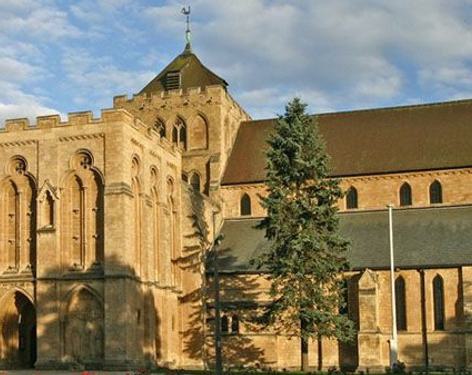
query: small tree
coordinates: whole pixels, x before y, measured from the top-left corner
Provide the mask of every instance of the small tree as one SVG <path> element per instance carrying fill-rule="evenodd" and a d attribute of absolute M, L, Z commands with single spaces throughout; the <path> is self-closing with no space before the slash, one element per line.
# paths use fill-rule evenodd
<path fill-rule="evenodd" d="M 269 249 L 255 260 L 257 267 L 267 270 L 271 283 L 270 293 L 272 300 L 259 318 L 259 322 L 270 326 L 277 332 L 301 337 L 301 362 L 303 371 L 308 370 L 308 339 L 325 337 L 335 338 L 343 342 L 350 341 L 354 335 L 353 323 L 338 311 L 344 306 L 342 272 L 349 268 L 345 255 L 349 243 L 339 236 L 336 202 L 343 196 L 337 179 L 329 178 L 328 159 L 323 142 L 314 119 L 305 114 L 306 105 L 296 98 L 287 105 L 285 114 L 277 120 L 274 131 L 268 141 L 267 187 L 268 196 L 261 198 L 263 207 L 267 210 L 267 217 L 262 220 L 257 228 L 265 230 L 265 235 L 270 243 Z"/>

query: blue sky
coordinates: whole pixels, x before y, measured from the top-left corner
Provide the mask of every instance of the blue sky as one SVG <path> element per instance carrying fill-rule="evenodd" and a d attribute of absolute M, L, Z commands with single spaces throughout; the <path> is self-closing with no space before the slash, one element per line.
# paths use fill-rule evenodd
<path fill-rule="evenodd" d="M 299 0 L 295 1 L 261 0 L 206 0 L 166 1 L 126 0 L 0 0 L 0 121 L 10 118 L 88 110 L 98 113 L 101 108 L 111 107 L 113 95 L 136 93 L 184 48 L 185 19 L 180 10 L 185 3 L 192 6 L 193 49 L 204 64 L 229 82 L 232 95 L 255 118 L 272 117 L 283 111 L 284 104 L 296 94 L 307 102 L 311 112 L 321 112 L 472 98 L 472 0 L 443 1 L 435 0 Z"/>

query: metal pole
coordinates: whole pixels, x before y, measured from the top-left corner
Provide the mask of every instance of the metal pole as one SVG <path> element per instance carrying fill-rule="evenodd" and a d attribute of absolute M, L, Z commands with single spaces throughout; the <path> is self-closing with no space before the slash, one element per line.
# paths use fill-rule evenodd
<path fill-rule="evenodd" d="M 215 307 L 215 375 L 222 375 L 223 371 L 222 358 L 222 349 L 221 326 L 221 317 L 220 294 L 219 276 L 218 263 L 218 254 L 217 247 L 219 243 L 222 239 L 221 235 L 215 239 L 212 251 L 214 252 L 214 262 L 213 267 L 214 273 Z"/>
<path fill-rule="evenodd" d="M 393 221 L 392 217 L 393 209 L 392 203 L 388 205 L 389 221 L 389 231 L 390 253 L 390 267 L 391 289 L 391 304 L 392 326 L 392 333 L 390 343 L 390 365 L 392 369 L 397 365 L 398 356 L 397 335 L 396 312 L 395 280 L 394 269 L 394 256 L 393 233 Z"/>

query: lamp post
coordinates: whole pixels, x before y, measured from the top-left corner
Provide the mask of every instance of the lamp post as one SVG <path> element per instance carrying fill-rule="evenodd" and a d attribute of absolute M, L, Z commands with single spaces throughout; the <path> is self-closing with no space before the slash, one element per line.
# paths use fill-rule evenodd
<path fill-rule="evenodd" d="M 391 290 L 391 307 L 392 329 L 392 333 L 390 341 L 390 366 L 392 369 L 397 366 L 398 354 L 397 331 L 396 312 L 396 303 L 395 286 L 394 263 L 394 255 L 393 232 L 393 205 L 389 203 L 388 207 L 389 225 L 389 233 L 390 255 L 390 268 Z"/>

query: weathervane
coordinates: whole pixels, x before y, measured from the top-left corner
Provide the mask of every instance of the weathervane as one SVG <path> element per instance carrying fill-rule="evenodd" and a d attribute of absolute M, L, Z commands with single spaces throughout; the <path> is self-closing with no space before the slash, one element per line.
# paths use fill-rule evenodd
<path fill-rule="evenodd" d="M 187 8 L 183 7 L 181 11 L 186 17 L 186 26 L 187 26 L 185 34 L 186 44 L 186 50 L 190 50 L 191 46 L 191 39 L 190 20 L 190 15 L 191 11 L 190 4 Z"/>

